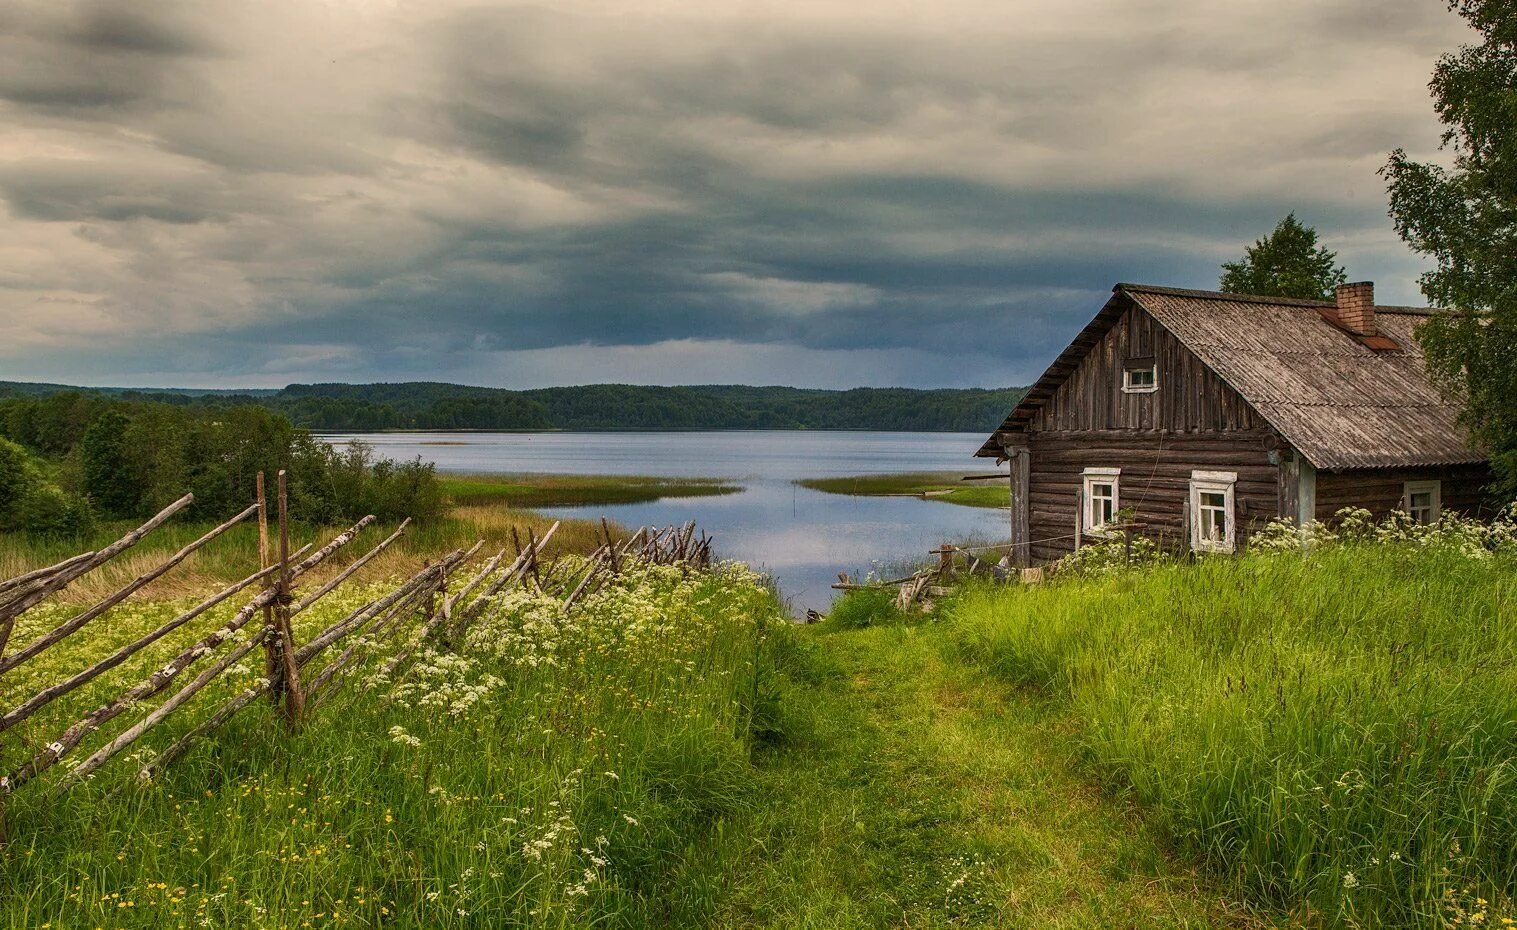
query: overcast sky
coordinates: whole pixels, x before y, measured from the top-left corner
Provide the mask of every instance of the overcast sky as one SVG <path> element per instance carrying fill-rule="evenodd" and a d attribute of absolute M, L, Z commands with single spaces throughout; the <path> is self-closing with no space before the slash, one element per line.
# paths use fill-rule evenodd
<path fill-rule="evenodd" d="M 1394 146 L 1433 157 L 1439 132 L 1425 87 L 1435 58 L 1469 37 L 1437 0 L 1012 0 L 701 2 L 594 0 L 530 4 L 428 0 L 198 0 L 194 2 L 7 0 L 0 7 L 0 378 L 119 385 L 278 386 L 293 381 L 443 380 L 512 387 L 595 382 L 999 386 L 1031 381 L 1120 280 L 1213 288 L 1219 267 L 1291 209 L 1318 228 L 1355 279 L 1375 279 L 1381 303 L 1416 303 L 1420 263 L 1393 234 L 1377 169 Z"/>

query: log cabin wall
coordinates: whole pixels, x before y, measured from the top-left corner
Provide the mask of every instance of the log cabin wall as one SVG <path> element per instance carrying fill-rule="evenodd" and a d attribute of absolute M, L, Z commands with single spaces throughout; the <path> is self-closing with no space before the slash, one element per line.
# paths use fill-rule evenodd
<path fill-rule="evenodd" d="M 1484 489 L 1493 478 L 1490 469 L 1484 465 L 1464 465 L 1460 466 L 1319 472 L 1316 478 L 1316 519 L 1330 523 L 1338 510 L 1347 507 L 1360 507 L 1370 510 L 1376 518 L 1384 518 L 1393 510 L 1403 509 L 1404 483 L 1411 481 L 1439 480 L 1442 511 L 1490 520 L 1495 514 Z"/>
<path fill-rule="evenodd" d="M 1269 428 L 1262 418 L 1234 391 L 1150 315 L 1136 306 L 1129 308 L 1075 368 L 1028 424 L 1029 431 L 1113 430 L 1203 432 L 1255 431 Z M 1122 392 L 1122 368 L 1127 359 L 1152 357 L 1157 365 L 1158 389 L 1152 394 Z"/>
<path fill-rule="evenodd" d="M 1036 563 L 1056 559 L 1074 549 L 1083 470 L 1087 467 L 1120 467 L 1119 507 L 1136 509 L 1136 520 L 1150 524 L 1147 534 L 1172 548 L 1186 548 L 1190 473 L 1196 469 L 1238 472 L 1234 511 L 1240 547 L 1245 542 L 1249 526 L 1276 517 L 1280 506 L 1279 471 L 1271 451 L 1280 446 L 1277 436 L 1249 405 L 1145 311 L 1135 306 L 1128 308 L 1027 423 L 1030 558 Z M 1157 367 L 1157 390 L 1151 393 L 1125 393 L 1122 388 L 1124 364 L 1130 359 L 1150 357 Z"/>

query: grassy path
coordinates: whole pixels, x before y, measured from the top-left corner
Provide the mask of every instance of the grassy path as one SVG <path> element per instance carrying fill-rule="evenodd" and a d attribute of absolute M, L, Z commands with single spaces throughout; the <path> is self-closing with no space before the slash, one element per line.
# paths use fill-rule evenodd
<path fill-rule="evenodd" d="M 887 627 L 813 636 L 816 678 L 790 698 L 819 700 L 812 731 L 770 758 L 764 776 L 781 803 L 763 806 L 745 832 L 747 851 L 716 925 L 731 927 L 818 928 L 944 927 L 1121 928 L 1252 926 L 1246 915 L 1166 857 L 1157 838 L 1135 814 L 1094 790 L 1075 768 L 1071 736 L 1057 710 L 962 661 L 943 656 L 932 627 Z"/>

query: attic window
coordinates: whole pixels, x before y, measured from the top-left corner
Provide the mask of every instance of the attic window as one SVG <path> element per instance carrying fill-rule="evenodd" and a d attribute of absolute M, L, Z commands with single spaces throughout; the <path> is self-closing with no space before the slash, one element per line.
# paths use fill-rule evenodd
<path fill-rule="evenodd" d="M 1157 368 L 1153 357 L 1128 359 L 1124 364 L 1122 389 L 1124 393 L 1152 393 L 1157 391 Z"/>

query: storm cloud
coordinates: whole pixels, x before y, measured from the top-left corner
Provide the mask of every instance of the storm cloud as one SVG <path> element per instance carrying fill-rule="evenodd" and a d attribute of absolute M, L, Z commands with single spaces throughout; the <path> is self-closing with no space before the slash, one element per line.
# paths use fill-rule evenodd
<path fill-rule="evenodd" d="M 267 0 L 263 2 L 11 2 L 0 15 L 0 378 L 134 385 L 265 386 L 300 380 L 449 380 L 507 386 L 595 382 L 1000 385 L 1028 382 L 1120 280 L 1212 287 L 1219 266 L 1290 210 L 1317 226 L 1355 278 L 1375 278 L 1383 302 L 1417 302 L 1418 262 L 1393 235 L 1377 170 L 1393 146 L 1435 157 L 1438 134 L 1425 84 L 1435 57 L 1468 37 L 1440 4 L 1372 0 L 977 2 L 784 2 L 674 5 L 648 0 L 553 4 Z"/>

